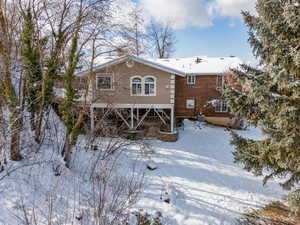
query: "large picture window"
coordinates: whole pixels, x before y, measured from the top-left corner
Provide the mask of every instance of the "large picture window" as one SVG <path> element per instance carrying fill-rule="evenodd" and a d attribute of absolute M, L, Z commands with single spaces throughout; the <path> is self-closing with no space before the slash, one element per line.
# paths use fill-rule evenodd
<path fill-rule="evenodd" d="M 155 96 L 156 94 L 156 81 L 155 77 L 149 76 L 147 76 L 143 78 L 139 76 L 133 76 L 135 77 L 131 77 L 131 95 L 136 96 Z"/>
<path fill-rule="evenodd" d="M 97 75 L 96 81 L 96 85 L 98 90 L 111 90 L 113 89 L 113 85 L 112 76 L 111 74 L 101 74 Z"/>

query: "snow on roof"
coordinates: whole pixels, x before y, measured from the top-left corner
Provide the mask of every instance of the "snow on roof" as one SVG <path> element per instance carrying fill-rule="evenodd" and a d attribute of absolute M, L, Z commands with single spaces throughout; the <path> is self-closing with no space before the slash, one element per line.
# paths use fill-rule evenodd
<path fill-rule="evenodd" d="M 182 58 L 157 59 L 147 59 L 154 62 L 177 70 L 182 71 L 187 74 L 218 74 L 226 72 L 231 68 L 237 68 L 243 62 L 237 57 L 232 56 L 228 57 L 216 57 L 198 56 L 194 56 L 196 57 Z"/>
<path fill-rule="evenodd" d="M 133 59 L 138 59 L 142 62 L 149 62 L 156 66 L 159 66 L 163 68 L 168 68 L 183 74 L 207 75 L 214 74 L 220 74 L 226 72 L 231 68 L 237 68 L 243 62 L 237 57 L 232 56 L 228 57 L 216 57 L 198 56 L 186 58 L 172 58 L 164 59 L 142 58 L 134 56 L 127 56 Z M 96 68 L 102 67 L 102 65 L 110 65 L 110 62 L 114 62 L 118 63 L 118 59 L 126 58 L 126 56 L 106 56 L 97 57 L 95 62 Z"/>

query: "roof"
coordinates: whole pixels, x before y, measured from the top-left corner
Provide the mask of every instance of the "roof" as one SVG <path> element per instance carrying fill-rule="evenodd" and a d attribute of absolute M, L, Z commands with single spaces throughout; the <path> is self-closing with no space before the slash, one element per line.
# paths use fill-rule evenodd
<path fill-rule="evenodd" d="M 163 71 L 181 76 L 186 76 L 186 74 L 184 72 L 171 67 L 169 67 L 165 65 L 157 63 L 153 61 L 142 58 L 136 56 L 130 55 L 126 55 L 124 56 L 119 57 L 113 56 L 99 57 L 97 61 L 98 66 L 95 67 L 94 70 L 99 70 L 114 65 L 131 60 L 155 68 Z M 82 72 L 79 74 L 83 74 L 86 72 Z"/>
<path fill-rule="evenodd" d="M 232 68 L 237 68 L 243 62 L 237 57 L 232 56 L 228 57 L 216 57 L 198 56 L 194 56 L 196 57 L 182 58 L 159 59 L 152 59 L 153 62 L 166 66 L 182 71 L 187 74 L 198 75 L 222 74 Z"/>
<path fill-rule="evenodd" d="M 243 62 L 237 57 L 232 56 L 228 57 L 216 57 L 198 56 L 186 58 L 179 58 L 157 59 L 147 59 L 131 55 L 126 55 L 124 56 L 105 56 L 97 58 L 97 65 L 94 70 L 102 69 L 117 64 L 131 60 L 138 62 L 142 64 L 147 65 L 166 72 L 175 74 L 180 76 L 193 75 L 212 75 L 221 74 L 227 71 L 232 68 L 237 68 Z M 86 72 L 82 72 L 79 74 L 83 74 Z"/>

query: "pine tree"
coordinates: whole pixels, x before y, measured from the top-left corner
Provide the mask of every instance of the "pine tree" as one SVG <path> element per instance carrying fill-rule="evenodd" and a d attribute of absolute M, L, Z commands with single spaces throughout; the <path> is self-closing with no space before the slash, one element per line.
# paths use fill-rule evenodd
<path fill-rule="evenodd" d="M 282 186 L 287 189 L 299 186 L 300 176 L 300 0 L 258 0 L 256 4 L 257 15 L 252 15 L 248 12 L 242 12 L 246 24 L 249 28 L 249 41 L 255 56 L 260 60 L 260 65 L 259 69 L 245 65 L 241 65 L 241 68 L 232 70 L 234 77 L 246 88 L 244 92 L 228 87 L 225 94 L 230 106 L 232 113 L 237 116 L 242 116 L 252 124 L 257 125 L 261 128 L 266 136 L 265 140 L 252 140 L 244 138 L 234 133 L 232 142 L 235 146 L 234 157 L 236 162 L 243 164 L 245 169 L 252 172 L 256 175 L 264 175 L 264 182 L 266 182 L 271 178 L 278 177 L 283 178 Z"/>

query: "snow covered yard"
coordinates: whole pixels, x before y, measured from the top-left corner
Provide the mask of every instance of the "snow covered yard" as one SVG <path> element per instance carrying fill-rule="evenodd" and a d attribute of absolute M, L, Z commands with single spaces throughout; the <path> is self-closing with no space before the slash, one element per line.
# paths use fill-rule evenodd
<path fill-rule="evenodd" d="M 123 146 L 124 150 L 118 156 L 114 155 L 116 165 L 113 177 L 108 170 L 102 175 L 101 169 L 108 167 L 110 162 L 103 160 L 97 161 L 99 151 L 88 151 L 83 147 L 86 137 L 81 137 L 77 148 L 74 152 L 74 166 L 72 170 L 64 169 L 59 176 L 55 176 L 55 166 L 62 163 L 59 151 L 62 136 L 60 130 L 54 129 L 56 146 L 46 146 L 37 154 L 33 154 L 32 158 L 8 165 L 21 168 L 7 175 L 5 171 L 0 174 L 0 225 L 19 225 L 24 218 L 24 206 L 30 213 L 34 209 L 44 222 L 39 224 L 45 224 L 49 213 L 50 205 L 54 205 L 53 214 L 57 224 L 78 224 L 91 225 L 80 220 L 67 223 L 67 218 L 76 218 L 80 215 L 87 215 L 87 209 L 92 207 L 95 185 L 90 180 L 91 170 L 99 171 L 97 175 L 105 178 L 108 174 L 112 178 L 108 185 L 112 190 L 105 192 L 106 202 L 113 196 L 115 185 L 123 179 L 119 174 L 145 173 L 145 184 L 140 197 L 133 210 L 143 209 L 143 212 L 154 214 L 160 212 L 166 225 L 203 225 L 234 224 L 235 219 L 245 210 L 261 206 L 267 202 L 280 199 L 284 193 L 278 185 L 271 182 L 263 188 L 262 183 L 262 178 L 254 177 L 233 162 L 232 151 L 234 147 L 229 144 L 230 134 L 226 129 L 203 124 L 199 125 L 195 122 L 185 121 L 184 130 L 180 131 L 179 140 L 175 143 L 167 143 L 151 140 L 144 143 L 147 147 L 141 152 L 143 145 L 136 143 Z M 245 136 L 258 139 L 263 137 L 257 129 L 252 129 L 245 131 L 238 131 Z M 147 165 L 153 168 L 158 167 L 154 170 L 146 170 Z M 126 189 L 128 185 L 123 183 L 119 187 Z M 30 165 L 31 161 L 36 164 Z M 103 165 L 96 165 L 96 162 Z"/>
<path fill-rule="evenodd" d="M 234 147 L 229 144 L 230 138 L 230 133 L 223 128 L 206 125 L 201 125 L 201 130 L 195 122 L 185 121 L 185 126 L 184 131 L 181 131 L 179 140 L 175 143 L 165 143 L 158 141 L 151 141 L 152 148 L 156 152 L 151 157 L 150 162 L 152 166 L 157 166 L 157 170 L 148 172 L 148 176 L 147 183 L 143 197 L 137 206 L 147 211 L 160 211 L 164 217 L 169 218 L 169 222 L 175 225 L 234 224 L 235 219 L 240 216 L 240 213 L 248 209 L 255 208 L 273 200 L 278 200 L 283 194 L 281 188 L 276 184 L 271 182 L 264 186 L 262 184 L 262 178 L 256 177 L 245 171 L 236 164 L 233 163 L 233 157 L 231 153 Z M 243 131 L 238 132 L 248 137 L 259 139 L 263 138 L 258 129 L 253 129 Z M 170 198 L 170 204 L 163 201 Z"/>

